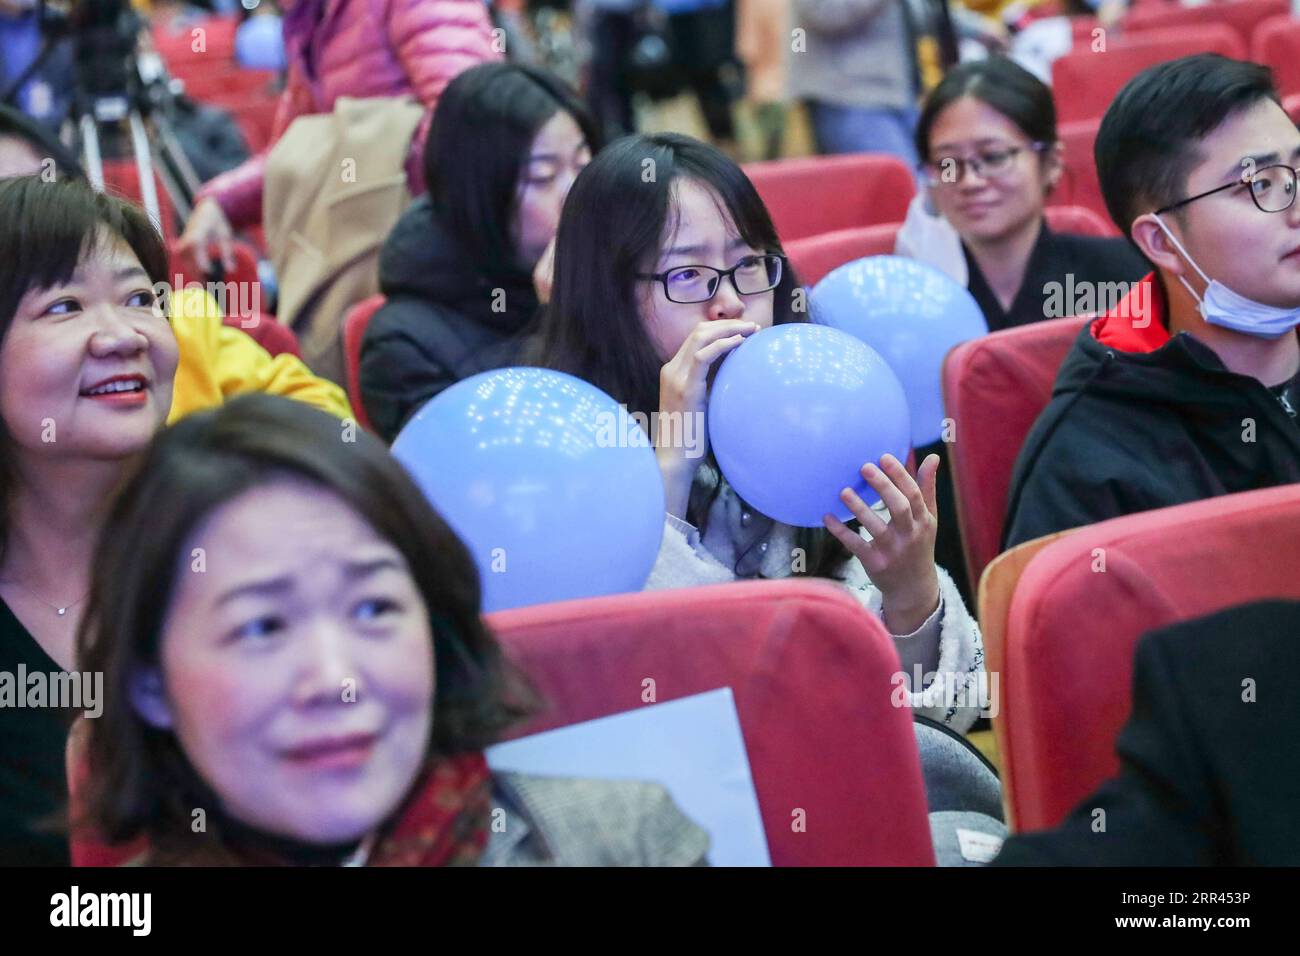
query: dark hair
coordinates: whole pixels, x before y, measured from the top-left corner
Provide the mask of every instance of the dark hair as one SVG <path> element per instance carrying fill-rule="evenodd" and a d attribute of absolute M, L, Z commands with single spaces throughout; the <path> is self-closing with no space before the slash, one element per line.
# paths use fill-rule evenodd
<path fill-rule="evenodd" d="M 29 292 L 69 281 L 81 260 L 100 240 L 102 229 L 131 247 L 153 284 L 167 281 L 167 257 L 163 240 L 142 210 L 119 198 L 97 192 L 80 180 L 47 181 L 36 175 L 0 179 L 0 350 L 4 343 L 21 299 Z M 12 439 L 0 416 L 0 557 L 9 532 L 8 515 L 15 478 L 12 471 Z"/>
<path fill-rule="evenodd" d="M 255 394 L 240 397 L 217 409 L 189 416 L 156 436 L 107 517 L 96 547 L 92 586 L 78 638 L 78 666 L 104 675 L 104 710 L 99 718 L 87 722 L 88 778 L 85 822 L 115 843 L 147 832 L 155 848 L 188 837 L 193 806 L 219 806 L 184 754 L 172 732 L 149 726 L 132 708 L 129 686 L 136 668 L 159 665 L 161 632 L 179 570 L 189 559 L 181 552 L 189 536 L 219 507 L 257 487 L 286 478 L 305 479 L 337 495 L 401 552 L 427 605 L 434 634 L 436 685 L 431 755 L 475 751 L 498 739 L 505 727 L 531 712 L 537 702 L 530 685 L 508 662 L 480 616 L 480 585 L 477 570 L 466 547 L 431 507 L 407 473 L 376 437 L 357 431 L 354 442 L 341 440 L 341 421 L 319 410 L 286 398 Z"/>
<path fill-rule="evenodd" d="M 1196 145 L 1233 115 L 1265 99 L 1281 103 L 1269 68 L 1207 52 L 1162 63 L 1144 70 L 1126 84 L 1104 114 L 1095 143 L 1095 159 L 1101 191 L 1111 217 L 1122 233 L 1128 235 L 1134 218 L 1145 213 L 1181 200 L 1189 173 L 1203 159 Z"/>
<path fill-rule="evenodd" d="M 536 134 L 560 109 L 572 115 L 593 154 L 601 146 L 598 128 L 576 95 L 558 78 L 542 70 L 514 63 L 490 63 L 474 66 L 455 77 L 444 90 L 435 109 L 423 156 L 426 185 L 434 212 L 485 272 L 499 271 L 507 263 L 520 267 L 532 265 L 519 262 L 510 234 L 516 211 L 518 184 Z"/>
<path fill-rule="evenodd" d="M 85 179 L 84 171 L 72 151 L 68 148 L 48 129 L 18 110 L 8 106 L 0 105 L 0 137 L 14 137 L 22 140 L 41 156 L 53 159 L 57 170 L 64 178 Z"/>
<path fill-rule="evenodd" d="M 1007 57 L 996 56 L 959 65 L 952 69 L 926 98 L 917 124 L 915 139 L 918 156 L 924 161 L 930 159 L 930 139 L 933 126 L 941 112 L 956 100 L 968 96 L 978 99 L 1000 113 L 1013 123 L 1031 140 L 1051 144 L 1057 141 L 1056 111 L 1051 91 L 1040 79 Z"/>
<path fill-rule="evenodd" d="M 637 273 L 652 268 L 674 215 L 674 183 L 681 178 L 696 180 L 716 194 L 741 236 L 754 249 L 783 253 L 779 238 L 764 203 L 742 169 L 718 149 L 682 134 L 663 133 L 625 136 L 606 147 L 578 177 L 565 202 L 558 231 L 551 301 L 543 312 L 533 358 L 539 365 L 564 371 L 591 382 L 632 411 L 648 415 L 658 410 L 661 362 L 638 312 Z M 825 529 L 800 529 L 801 545 L 810 556 L 808 573 L 825 577 L 849 555 Z M 794 307 L 798 279 L 788 267 L 774 293 L 774 324 L 808 321 L 807 312 Z M 703 530 L 712 498 L 698 503 L 693 495 L 688 519 Z M 706 462 L 717 467 L 711 449 Z"/>

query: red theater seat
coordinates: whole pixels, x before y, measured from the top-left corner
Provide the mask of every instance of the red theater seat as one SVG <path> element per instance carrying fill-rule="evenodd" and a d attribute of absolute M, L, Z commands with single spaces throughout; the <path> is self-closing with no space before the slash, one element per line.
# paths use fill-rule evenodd
<path fill-rule="evenodd" d="M 1103 235 L 1120 235 L 1109 218 L 1099 183 L 1094 154 L 1094 146 L 1100 123 L 1099 118 L 1060 124 L 1058 128 L 1058 136 L 1063 148 L 1063 173 L 1049 201 L 1060 204 L 1083 207 L 1093 211 L 1104 221 L 1107 230 Z"/>
<path fill-rule="evenodd" d="M 902 161 L 890 155 L 876 154 L 853 154 L 769 161 L 747 164 L 744 169 L 767 206 L 782 242 L 836 230 L 902 221 L 915 190 L 912 173 Z"/>
<path fill-rule="evenodd" d="M 863 257 L 893 254 L 900 223 L 890 223 L 851 229 L 845 229 L 787 242 L 784 247 L 799 282 L 805 286 L 813 286 L 837 267 Z M 1096 236 L 1114 236 L 1115 231 L 1109 222 L 1090 210 L 1071 206 L 1052 206 L 1044 209 L 1049 228 L 1056 232 L 1068 232 Z"/>
<path fill-rule="evenodd" d="M 126 199 L 143 207 L 144 203 L 139 172 L 133 155 L 119 159 L 104 160 L 102 164 L 105 190 Z M 155 224 L 166 241 L 170 243 L 178 234 L 179 223 L 174 205 L 155 169 L 154 177 L 161 221 Z"/>
<path fill-rule="evenodd" d="M 1045 321 L 1000 331 L 957 345 L 944 359 L 942 378 L 945 413 L 955 421 L 955 439 L 949 446 L 957 513 L 970 582 L 977 582 L 986 566 L 999 552 L 1014 462 L 1030 429 L 1049 400 L 1059 367 L 1087 318 L 1073 317 Z"/>
<path fill-rule="evenodd" d="M 1141 31 L 1135 34 L 1109 38 L 1104 51 L 1094 52 L 1090 46 L 1081 46 L 1052 62 L 1052 77 L 1060 123 L 1100 118 L 1121 88 L 1134 76 L 1149 66 L 1195 53 L 1214 52 L 1240 60 L 1246 56 L 1246 44 L 1236 31 L 1220 22 L 1171 30 Z"/>
<path fill-rule="evenodd" d="M 1300 21 L 1288 15 L 1269 18 L 1259 25 L 1251 39 L 1251 59 L 1272 68 L 1276 84 L 1284 97 L 1300 93 Z"/>
<path fill-rule="evenodd" d="M 366 328 L 376 312 L 385 303 L 384 295 L 375 295 L 353 306 L 345 317 L 343 325 L 343 342 L 347 390 L 356 420 L 364 428 L 375 431 L 366 414 L 361 394 L 360 374 L 361 347 Z"/>
<path fill-rule="evenodd" d="M 657 703 L 724 687 L 733 691 L 773 864 L 780 866 L 849 865 L 933 866 L 926 800 L 910 710 L 891 705 L 892 678 L 899 668 L 897 653 L 881 622 L 840 588 L 822 581 L 748 582 L 744 583 L 623 595 L 497 612 L 488 621 L 549 702 L 549 708 L 519 736 L 647 706 L 644 680 L 653 678 Z M 140 849 L 119 850 L 79 838 L 72 845 L 73 865 L 114 864 Z M 71 736 L 69 747 L 70 806 L 75 814 L 85 772 Z"/>
<path fill-rule="evenodd" d="M 1177 4 L 1156 4 L 1130 10 L 1123 18 L 1121 28 L 1125 36 L 1153 30 L 1176 30 L 1210 24 L 1222 24 L 1232 29 L 1244 44 L 1250 45 L 1254 33 L 1259 24 L 1268 18 L 1287 13 L 1290 0 L 1224 0 L 1186 7 Z"/>
<path fill-rule="evenodd" d="M 653 677 L 659 702 L 727 686 L 733 690 L 774 866 L 933 864 L 922 782 L 910 712 L 890 705 L 891 676 L 898 667 L 896 652 L 880 621 L 837 586 L 807 580 L 737 584 L 625 595 L 497 612 L 488 619 L 552 706 L 527 732 L 539 731 L 642 707 L 643 680 Z M 791 825 L 796 809 L 805 811 L 807 832 L 795 832 Z"/>
<path fill-rule="evenodd" d="M 1001 678 L 1000 746 L 1006 800 L 1015 829 L 1034 830 L 1055 826 L 1083 799 L 1119 768 L 1114 752 L 1115 737 L 1129 715 L 1133 653 L 1137 639 L 1147 631 L 1242 603 L 1270 598 L 1300 599 L 1300 485 L 1287 485 L 1123 517 L 1076 530 L 1045 546 L 1024 567 L 1010 601 Z M 1202 704 L 1189 699 L 1188 709 Z"/>

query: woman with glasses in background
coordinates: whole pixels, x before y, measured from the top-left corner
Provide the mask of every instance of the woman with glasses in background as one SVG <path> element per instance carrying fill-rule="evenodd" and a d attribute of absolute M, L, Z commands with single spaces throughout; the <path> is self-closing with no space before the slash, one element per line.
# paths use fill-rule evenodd
<path fill-rule="evenodd" d="M 624 137 L 601 152 L 577 179 L 562 212 L 556 243 L 554 282 L 539 334 L 537 363 L 586 379 L 647 420 L 699 423 L 692 434 L 703 436 L 709 386 L 720 361 L 753 333 L 777 324 L 808 320 L 795 306 L 798 279 L 791 273 L 766 207 L 739 166 L 715 148 L 678 134 Z M 652 436 L 666 491 L 665 537 L 647 588 L 665 588 L 806 575 L 838 580 L 883 621 L 898 646 L 904 672 L 953 674 L 954 697 L 944 697 L 937 681 L 912 691 L 910 702 L 921 713 L 963 731 L 973 724 L 979 709 L 957 704 L 976 699 L 966 688 L 984 667 L 980 632 L 948 574 L 934 564 L 936 456 L 923 462 L 914 478 L 893 456 L 864 464 L 863 476 L 883 500 L 873 511 L 849 491 L 856 520 L 849 526 L 829 517 L 825 528 L 793 528 L 768 518 L 743 501 L 726 480 L 706 442 L 687 444 L 661 432 Z M 873 537 L 859 535 L 858 521 Z"/>
<path fill-rule="evenodd" d="M 900 232 L 896 252 L 934 265 L 968 288 L 983 311 L 991 331 L 1075 314 L 1076 299 L 1056 291 L 1055 282 L 1066 288 L 1069 273 L 1077 290 L 1090 283 L 1134 282 L 1150 271 L 1150 265 L 1127 240 L 1051 232 L 1044 218 L 1045 202 L 1063 173 L 1062 148 L 1057 138 L 1055 109 L 1050 88 L 1009 59 L 997 57 L 961 65 L 950 72 L 925 101 L 915 137 L 921 162 L 921 189 Z"/>

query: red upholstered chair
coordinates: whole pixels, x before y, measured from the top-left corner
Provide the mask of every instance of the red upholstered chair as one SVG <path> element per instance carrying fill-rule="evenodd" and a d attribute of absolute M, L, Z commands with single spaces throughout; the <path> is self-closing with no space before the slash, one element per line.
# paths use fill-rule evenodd
<path fill-rule="evenodd" d="M 843 865 L 934 865 L 926 801 L 910 710 L 891 706 L 892 677 L 899 669 L 897 653 L 881 622 L 836 585 L 807 580 L 745 583 L 614 596 L 499 612 L 487 618 L 511 655 L 532 678 L 550 706 L 516 737 L 643 707 L 644 680 L 653 678 L 658 703 L 729 686 L 734 696 L 773 864 L 780 866 Z M 124 851 L 80 839 L 71 846 L 74 866 L 119 862 L 140 848 Z M 70 803 L 75 813 L 86 772 L 71 740 L 69 746 Z M 795 831 L 796 811 L 801 811 L 807 830 Z"/>
<path fill-rule="evenodd" d="M 104 160 L 102 164 L 105 188 L 109 192 L 142 206 L 144 205 L 139 172 L 133 156 L 121 159 Z M 161 220 L 160 231 L 166 241 L 170 242 L 179 234 L 179 225 L 175 208 L 156 171 L 154 176 Z"/>
<path fill-rule="evenodd" d="M 642 707 L 643 680 L 653 677 L 659 702 L 730 685 L 734 693 L 773 865 L 931 865 L 933 861 L 922 782 L 910 712 L 889 705 L 890 679 L 898 667 L 896 653 L 880 622 L 837 586 L 808 580 L 735 584 L 618 596 L 538 606 L 496 613 L 488 620 L 549 701 L 550 710 L 523 732 L 536 732 Z M 805 810 L 807 832 L 792 831 L 795 810 Z"/>
<path fill-rule="evenodd" d="M 1104 221 L 1107 231 L 1099 234 L 1114 236 L 1120 234 L 1111 221 L 1100 189 L 1094 156 L 1094 145 L 1100 122 L 1098 118 L 1061 124 L 1058 128 L 1058 136 L 1063 148 L 1063 173 L 1049 201 L 1055 205 L 1083 207 L 1093 211 Z"/>
<path fill-rule="evenodd" d="M 243 331 L 249 335 L 271 355 L 275 356 L 286 353 L 302 358 L 300 342 L 293 330 L 279 323 L 273 315 L 260 314 L 254 315 L 251 324 L 246 325 L 236 316 L 226 316 L 224 320 L 225 324 Z"/>
<path fill-rule="evenodd" d="M 1284 98 L 1282 104 L 1284 109 L 1292 120 L 1300 127 L 1300 93 L 1296 93 Z"/>
<path fill-rule="evenodd" d="M 1214 52 L 1240 60 L 1246 56 L 1246 44 L 1237 32 L 1222 23 L 1212 23 L 1173 30 L 1153 30 L 1109 38 L 1104 52 L 1093 52 L 1090 46 L 1080 46 L 1052 63 L 1052 85 L 1057 94 L 1058 121 L 1063 124 L 1074 121 L 1100 118 L 1116 94 L 1134 76 L 1149 66 L 1195 53 Z"/>
<path fill-rule="evenodd" d="M 1049 401 L 1059 367 L 1087 318 L 1073 317 L 1046 321 L 1000 331 L 960 344 L 947 353 L 943 366 L 942 378 L 945 412 L 955 423 L 955 439 L 949 447 L 957 514 L 970 582 L 977 582 L 987 564 L 999 553 L 1014 462 L 1033 423 Z"/>
<path fill-rule="evenodd" d="M 1285 96 L 1300 94 L 1300 21 L 1287 15 L 1268 18 L 1256 28 L 1251 40 L 1251 60 L 1271 67 L 1280 92 Z"/>
<path fill-rule="evenodd" d="M 890 223 L 837 231 L 790 241 L 784 247 L 800 283 L 805 286 L 813 286 L 837 267 L 863 257 L 893 254 L 900 223 Z M 1116 234 L 1110 222 L 1089 209 L 1071 206 L 1050 206 L 1045 209 L 1045 217 L 1052 231 L 1077 233 L 1094 236 L 1112 236 Z"/>
<path fill-rule="evenodd" d="M 813 286 L 837 267 L 863 257 L 892 254 L 900 223 L 889 223 L 848 229 L 842 229 L 818 235 L 801 238 L 783 244 L 799 282 L 805 286 Z"/>
<path fill-rule="evenodd" d="M 1266 19 L 1289 11 L 1289 0 L 1224 0 L 1224 2 L 1212 2 L 1192 7 L 1184 7 L 1180 4 L 1154 4 L 1131 10 L 1126 13 L 1121 24 L 1124 37 L 1154 30 L 1176 30 L 1209 24 L 1223 24 L 1234 30 L 1242 41 L 1249 46 L 1256 28 Z"/>
<path fill-rule="evenodd" d="M 767 206 L 782 242 L 842 229 L 902 221 L 916 189 L 912 173 L 902 161 L 890 155 L 864 153 L 779 160 L 746 164 L 744 169 Z"/>
<path fill-rule="evenodd" d="M 366 414 L 361 394 L 360 377 L 361 346 L 366 328 L 374 314 L 385 302 L 383 295 L 375 295 L 355 305 L 345 317 L 343 325 L 343 341 L 347 389 L 356 420 L 364 428 L 373 431 L 373 427 Z"/>
<path fill-rule="evenodd" d="M 260 281 L 257 263 L 257 254 L 251 245 L 237 240 L 233 244 L 235 264 L 234 269 L 223 276 L 223 281 L 239 283 L 256 283 Z M 169 268 L 172 274 L 168 279 L 174 284 L 177 276 L 184 282 L 206 283 L 210 280 L 199 267 L 192 254 L 181 250 L 175 241 L 168 246 Z M 218 250 L 214 244 L 209 253 L 215 258 Z"/>
<path fill-rule="evenodd" d="M 1018 831 L 1053 827 L 1119 766 L 1113 751 L 1116 735 L 1129 715 L 1133 654 L 1137 638 L 1149 630 L 1266 597 L 1300 599 L 1300 485 L 1287 485 L 1123 517 L 1076 530 L 1044 546 L 1021 572 L 1010 603 L 1001 674 L 1001 758 L 1010 818 Z"/>
<path fill-rule="evenodd" d="M 184 80 L 186 95 L 195 100 L 233 110 L 236 104 L 264 100 L 277 103 L 278 92 L 274 87 L 278 74 L 274 71 L 245 69 L 232 62 L 228 66 L 202 73 L 194 73 Z"/>

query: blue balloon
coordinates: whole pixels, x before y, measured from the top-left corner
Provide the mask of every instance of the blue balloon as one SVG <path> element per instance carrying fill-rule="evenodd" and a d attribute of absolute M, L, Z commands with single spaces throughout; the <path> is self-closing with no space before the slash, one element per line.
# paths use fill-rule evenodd
<path fill-rule="evenodd" d="M 424 405 L 396 438 L 392 451 L 471 551 L 480 573 L 485 611 L 642 589 L 659 552 L 665 518 L 664 487 L 656 458 L 646 435 L 612 398 L 594 386 L 567 374 L 537 368 L 513 367 L 482 373 L 455 384 Z"/>
<path fill-rule="evenodd" d="M 901 382 L 911 411 L 912 445 L 923 446 L 938 440 L 942 436 L 944 414 L 941 390 L 941 366 L 946 353 L 957 344 L 987 334 L 987 320 L 969 292 L 937 269 L 912 259 L 896 256 L 873 256 L 839 266 L 814 287 L 810 297 L 812 320 L 853 334 L 883 356 Z"/>
<path fill-rule="evenodd" d="M 792 526 L 819 527 L 826 512 L 848 521 L 852 512 L 838 499 L 842 488 L 853 487 L 870 505 L 879 499 L 859 473 L 863 465 L 890 453 L 905 461 L 909 442 L 908 408 L 901 384 L 879 354 L 847 333 L 814 324 L 790 323 L 756 332 L 726 357 L 716 375 L 709 397 L 707 417 L 710 441 L 721 470 L 736 492 L 761 513 Z"/>

